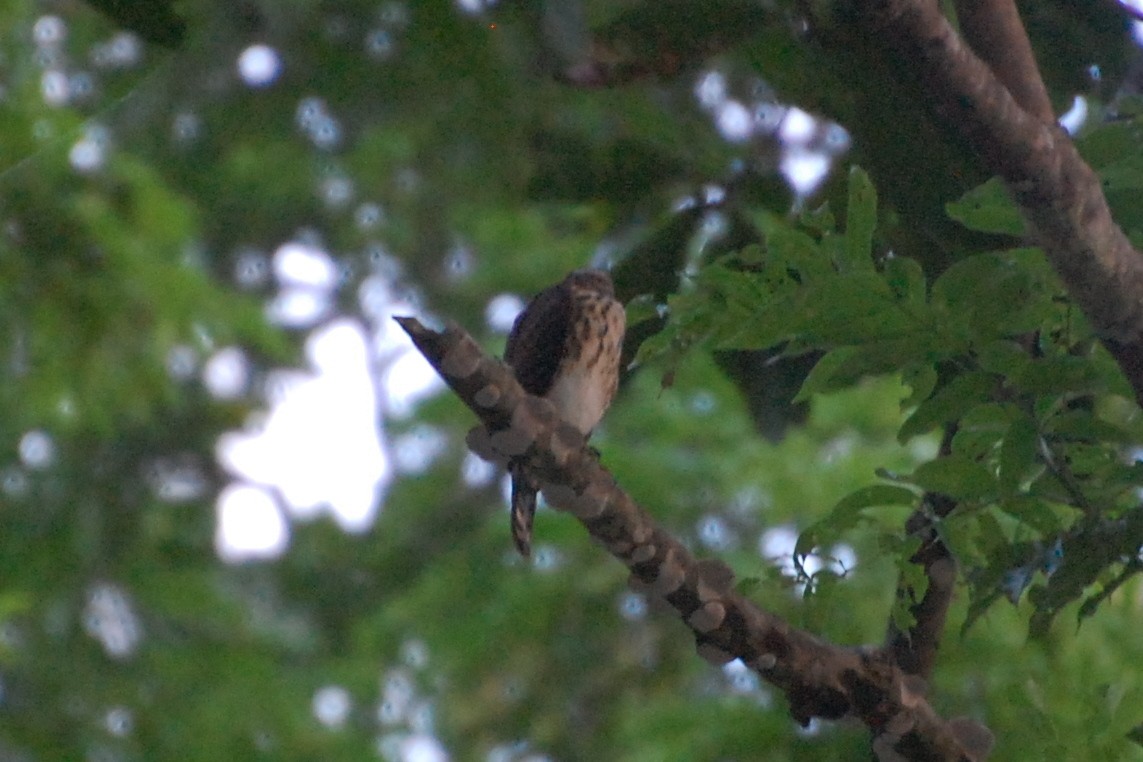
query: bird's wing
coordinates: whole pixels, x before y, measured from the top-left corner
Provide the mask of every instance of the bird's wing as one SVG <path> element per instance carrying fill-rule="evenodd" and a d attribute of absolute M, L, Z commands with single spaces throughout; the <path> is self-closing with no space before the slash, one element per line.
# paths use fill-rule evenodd
<path fill-rule="evenodd" d="M 503 359 L 512 368 L 517 379 L 525 391 L 532 395 L 543 396 L 548 392 L 565 353 L 565 347 L 572 319 L 573 303 L 570 287 L 563 281 L 542 291 L 533 298 L 517 318 L 509 335 Z"/>

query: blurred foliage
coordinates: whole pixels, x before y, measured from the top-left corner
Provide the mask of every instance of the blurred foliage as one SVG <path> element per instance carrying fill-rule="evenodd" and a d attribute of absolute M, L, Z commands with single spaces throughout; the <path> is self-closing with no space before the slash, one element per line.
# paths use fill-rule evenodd
<path fill-rule="evenodd" d="M 303 513 L 272 492 L 289 523 L 289 547 L 276 558 L 231 563 L 220 559 L 218 495 L 236 478 L 217 461 L 222 434 L 256 427 L 276 398 L 275 368 L 314 365 L 309 337 L 347 315 L 378 339 L 377 389 L 390 370 L 393 303 L 460 321 L 496 350 L 505 332 L 489 303 L 502 294 L 527 295 L 587 262 L 610 263 L 630 316 L 630 373 L 594 444 L 625 487 L 700 554 L 725 557 L 752 598 L 797 624 L 843 644 L 879 642 L 892 613 L 896 575 L 912 573 L 903 523 L 925 489 L 955 497 L 959 508 L 938 524 L 965 574 L 930 695 L 941 713 L 979 717 L 998 735 L 997 759 L 1137 759 L 1143 719 L 1139 664 L 1140 417 L 1121 376 L 1022 229 L 1005 197 L 876 52 L 816 3 L 315 2 L 101 2 L 6 0 L 0 11 L 0 759 L 416 759 L 417 744 L 438 744 L 452 759 L 847 759 L 868 757 L 867 733 L 846 723 L 795 728 L 779 696 L 746 671 L 714 669 L 695 657 L 687 630 L 625 587 L 625 575 L 568 516 L 540 511 L 534 564 L 513 557 L 499 475 L 480 475 L 462 445 L 472 418 L 451 395 L 436 395 L 379 427 L 396 473 L 367 532 L 347 533 L 327 511 Z M 1031 30 L 1057 104 L 1084 90 L 1097 114 L 1133 51 L 1116 4 L 1037 3 Z M 1080 140 L 1128 234 L 1143 239 L 1143 121 L 1128 119 L 1089 128 Z M 734 140 L 715 105 L 736 102 L 757 127 L 792 103 L 819 120 L 801 148 L 844 159 L 811 197 L 787 186 L 777 124 Z M 333 304 L 304 321 L 273 318 L 289 281 L 274 253 L 292 241 L 327 252 L 338 280 Z M 221 352 L 238 350 L 249 367 L 238 388 L 221 395 L 203 379 Z M 440 444 L 419 462 L 414 451 L 418 438 Z M 952 425 L 951 448 L 938 456 L 939 434 Z"/>

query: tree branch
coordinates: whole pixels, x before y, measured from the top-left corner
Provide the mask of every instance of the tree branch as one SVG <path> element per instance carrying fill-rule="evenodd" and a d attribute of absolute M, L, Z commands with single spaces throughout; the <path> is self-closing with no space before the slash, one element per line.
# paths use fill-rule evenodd
<path fill-rule="evenodd" d="M 1143 403 L 1143 259 L 1113 220 L 1097 176 L 1080 157 L 1067 135 L 1059 127 L 1025 111 L 983 62 L 965 46 L 932 0 L 854 0 L 859 24 L 876 37 L 898 58 L 901 75 L 918 77 L 933 108 L 963 135 L 992 171 L 1002 178 L 1039 244 L 1135 390 L 1136 402 Z"/>
<path fill-rule="evenodd" d="M 910 516 L 905 525 L 908 536 L 920 539 L 921 545 L 910 559 L 910 563 L 921 566 L 928 584 L 920 600 L 906 575 L 899 575 L 896 594 L 899 600 L 903 598 L 915 601 L 909 610 L 914 620 L 907 630 L 902 630 L 890 619 L 886 640 L 886 648 L 893 656 L 895 663 L 908 674 L 928 680 L 934 667 L 956 583 L 958 571 L 955 559 L 938 531 L 938 523 L 956 510 L 957 502 L 945 495 L 929 492 L 923 495 L 920 507 Z M 945 427 L 939 449 L 940 458 L 949 456 L 958 425 L 954 423 Z"/>
<path fill-rule="evenodd" d="M 739 658 L 787 695 L 793 717 L 803 724 L 815 717 L 833 719 L 852 714 L 874 731 L 874 749 L 886 759 L 977 760 L 986 757 L 991 737 L 986 728 L 970 720 L 942 720 L 925 699 L 918 681 L 906 677 L 885 652 L 832 645 L 757 607 L 733 589 L 733 573 L 720 561 L 697 559 L 615 483 L 575 428 L 559 420 L 551 403 L 525 394 L 503 363 L 486 355 L 464 330 L 450 323 L 442 333 L 430 330 L 412 318 L 396 318 L 439 374 L 484 424 L 469 431 L 468 444 L 481 457 L 504 464 L 510 457 L 522 459 L 554 507 L 571 513 L 585 526 L 593 538 L 630 569 L 632 587 L 669 603 L 695 635 L 699 655 L 717 665 Z"/>
<path fill-rule="evenodd" d="M 1030 114 L 1046 122 L 1052 122 L 1054 116 L 1048 94 L 1034 57 L 1031 45 L 1015 4 L 1014 0 L 955 0 L 957 20 L 965 39 L 980 58 L 988 64 L 993 73 L 1005 86 L 1019 105 Z"/>

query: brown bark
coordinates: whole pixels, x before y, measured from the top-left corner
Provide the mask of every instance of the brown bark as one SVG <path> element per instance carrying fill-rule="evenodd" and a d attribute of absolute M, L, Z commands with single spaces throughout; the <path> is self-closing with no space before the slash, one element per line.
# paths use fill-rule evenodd
<path fill-rule="evenodd" d="M 630 568 L 632 586 L 671 605 L 694 634 L 700 656 L 717 665 L 739 658 L 787 696 L 793 717 L 803 724 L 814 718 L 857 717 L 874 732 L 874 749 L 881 758 L 937 760 L 978 760 L 987 756 L 990 736 L 984 727 L 965 719 L 947 721 L 937 715 L 924 697 L 920 684 L 903 673 L 884 652 L 832 645 L 762 609 L 734 590 L 732 571 L 722 562 L 697 559 L 617 485 L 576 429 L 558 420 L 551 403 L 525 394 L 507 367 L 484 353 L 467 333 L 452 323 L 442 332 L 431 331 L 412 318 L 397 318 L 416 345 L 454 391 L 483 422 L 469 433 L 469 446 L 480 456 L 503 464 L 514 457 L 537 479 L 553 507 L 572 513 L 607 551 Z"/>
<path fill-rule="evenodd" d="M 999 81 L 1005 86 L 1019 105 L 1030 114 L 1046 122 L 1053 122 L 1054 116 L 1049 97 L 1035 60 L 1030 42 L 1017 10 L 1014 0 L 956 0 L 955 5 L 959 26 L 965 39 L 976 53 L 990 68 Z"/>

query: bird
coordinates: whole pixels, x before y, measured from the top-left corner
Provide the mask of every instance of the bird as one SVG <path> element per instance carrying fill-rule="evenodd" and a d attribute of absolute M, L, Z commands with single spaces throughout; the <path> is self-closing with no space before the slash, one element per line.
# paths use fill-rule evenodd
<path fill-rule="evenodd" d="M 595 269 L 575 270 L 562 280 L 538 293 L 516 318 L 509 334 L 503 358 L 526 393 L 550 400 L 563 421 L 574 427 L 587 438 L 599 423 L 614 397 L 618 386 L 621 353 L 626 321 L 623 305 L 616 299 L 612 280 L 607 272 Z M 538 485 L 524 470 L 521 461 L 510 461 L 508 468 L 511 479 L 511 532 L 516 549 L 526 558 L 530 556 Z"/>

